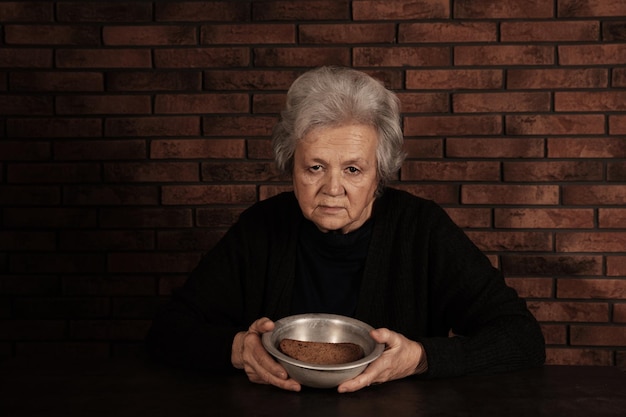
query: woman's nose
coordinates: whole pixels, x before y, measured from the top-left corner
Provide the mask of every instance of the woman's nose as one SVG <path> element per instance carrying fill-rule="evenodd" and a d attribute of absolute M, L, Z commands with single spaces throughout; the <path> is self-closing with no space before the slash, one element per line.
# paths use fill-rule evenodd
<path fill-rule="evenodd" d="M 342 195 L 346 192 L 342 184 L 342 177 L 341 172 L 329 171 L 325 181 L 324 192 L 329 195 L 334 196 Z"/>

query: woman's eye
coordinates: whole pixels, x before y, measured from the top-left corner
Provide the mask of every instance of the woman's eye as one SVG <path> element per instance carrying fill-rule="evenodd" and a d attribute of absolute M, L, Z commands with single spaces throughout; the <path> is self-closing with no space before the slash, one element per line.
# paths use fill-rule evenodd
<path fill-rule="evenodd" d="M 349 173 L 354 174 L 360 172 L 358 168 L 354 167 L 348 167 L 347 169 Z"/>
<path fill-rule="evenodd" d="M 322 166 L 320 165 L 315 165 L 310 167 L 310 170 L 314 172 L 318 171 L 322 169 Z"/>

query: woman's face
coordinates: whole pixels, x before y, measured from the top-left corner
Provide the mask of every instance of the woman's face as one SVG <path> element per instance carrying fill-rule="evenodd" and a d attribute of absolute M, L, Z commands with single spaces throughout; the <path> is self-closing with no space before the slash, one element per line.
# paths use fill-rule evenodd
<path fill-rule="evenodd" d="M 378 140 L 377 132 L 372 126 L 360 124 L 350 124 L 337 127 L 321 128 L 312 130 L 297 144 L 294 155 L 293 184 L 295 193 L 304 216 L 311 221 L 322 231 L 340 230 L 343 234 L 358 229 L 371 215 L 378 182 L 376 152 Z"/>

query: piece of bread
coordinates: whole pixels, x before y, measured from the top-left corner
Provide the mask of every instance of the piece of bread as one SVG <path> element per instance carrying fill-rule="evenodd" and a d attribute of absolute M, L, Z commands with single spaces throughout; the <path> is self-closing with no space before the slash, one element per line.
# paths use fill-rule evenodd
<path fill-rule="evenodd" d="M 314 342 L 300 341 L 286 338 L 282 340 L 279 345 L 279 350 L 286 355 L 298 360 L 309 363 L 320 365 L 328 365 L 348 363 L 358 360 L 364 357 L 363 349 L 357 344 L 347 342 L 339 343 Z"/>

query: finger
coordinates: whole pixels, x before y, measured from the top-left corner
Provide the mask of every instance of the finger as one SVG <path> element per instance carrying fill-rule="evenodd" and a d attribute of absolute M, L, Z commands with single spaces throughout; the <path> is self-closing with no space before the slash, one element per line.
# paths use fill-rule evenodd
<path fill-rule="evenodd" d="M 249 331 L 254 333 L 261 334 L 270 331 L 274 330 L 274 323 L 270 318 L 264 317 L 253 322 L 249 327 Z"/>

